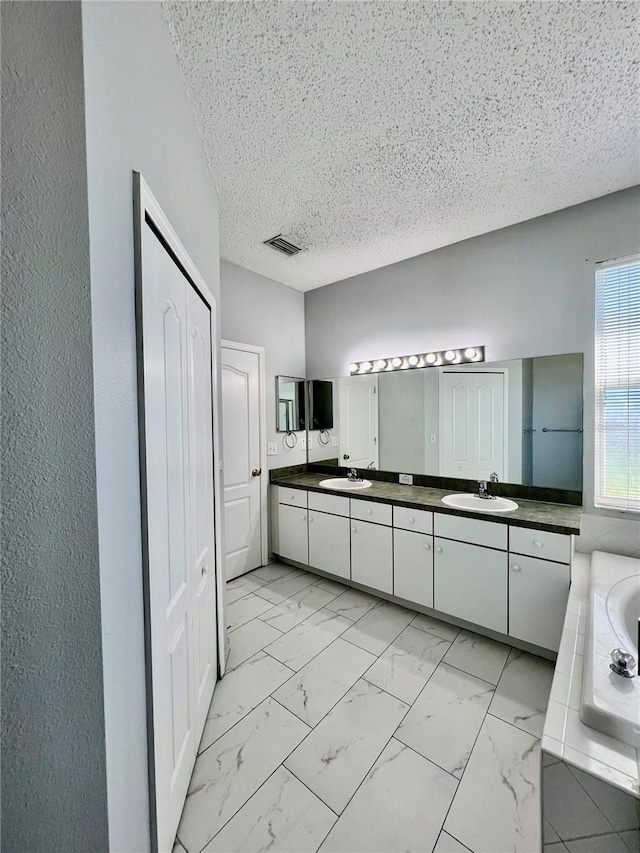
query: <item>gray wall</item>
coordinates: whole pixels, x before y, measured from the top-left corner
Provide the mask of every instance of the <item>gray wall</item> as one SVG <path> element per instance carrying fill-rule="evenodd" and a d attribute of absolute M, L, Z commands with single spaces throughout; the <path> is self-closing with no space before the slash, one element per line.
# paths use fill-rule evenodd
<path fill-rule="evenodd" d="M 348 375 L 349 362 L 434 349 L 485 344 L 488 361 L 576 352 L 585 352 L 585 432 L 584 477 L 585 507 L 593 511 L 593 434 L 589 426 L 594 413 L 593 370 L 594 338 L 594 262 L 640 252 L 640 187 L 636 187 L 507 228 L 305 293 L 307 370 L 309 378 Z"/>
<path fill-rule="evenodd" d="M 2 386 L 3 430 L 2 695 L 3 737 L 2 776 L 2 843 L 6 851 L 62 851 L 83 853 L 108 850 L 94 434 L 89 257 L 85 157 L 81 14 L 79 2 L 6 2 L 2 4 L 2 105 L 3 299 Z"/>
<path fill-rule="evenodd" d="M 138 453 L 132 206 L 132 169 L 141 172 L 212 292 L 219 296 L 218 208 L 216 195 L 161 6 L 156 2 L 83 2 L 84 53 L 96 419 L 96 446 L 105 686 L 105 704 L 110 836 L 111 848 L 119 853 L 140 853 L 149 847 L 140 515 Z"/>
<path fill-rule="evenodd" d="M 424 371 L 407 371 L 378 376 L 378 407 L 379 427 L 378 432 L 379 460 L 379 469 L 413 473 L 425 473 L 425 414 L 426 400 Z"/>
<path fill-rule="evenodd" d="M 298 443 L 294 449 L 287 449 L 282 443 L 283 434 L 276 432 L 276 403 L 275 376 L 280 375 L 305 377 L 304 294 L 291 288 L 226 261 L 220 263 L 222 339 L 265 347 L 267 442 L 277 442 L 278 455 L 268 457 L 268 467 L 273 468 L 303 463 L 307 460 L 300 439 L 305 434 L 300 432 Z"/>

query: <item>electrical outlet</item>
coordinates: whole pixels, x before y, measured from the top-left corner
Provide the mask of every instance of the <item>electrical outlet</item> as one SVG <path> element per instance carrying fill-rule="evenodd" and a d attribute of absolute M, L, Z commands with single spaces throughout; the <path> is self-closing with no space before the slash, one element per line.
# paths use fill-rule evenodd
<path fill-rule="evenodd" d="M 430 434 L 430 443 L 434 444 L 437 443 L 437 434 Z"/>
<path fill-rule="evenodd" d="M 339 446 L 339 441 L 338 437 L 333 436 L 331 440 L 331 447 L 335 447 L 334 448 Z"/>
<path fill-rule="evenodd" d="M 306 437 L 302 437 L 300 440 L 300 450 L 302 451 L 306 451 L 307 447 L 307 441 Z"/>
<path fill-rule="evenodd" d="M 409 485 L 413 485 L 413 475 L 409 474 L 399 474 L 399 484 Z"/>
<path fill-rule="evenodd" d="M 277 443 L 275 442 L 268 442 L 267 453 L 268 456 L 273 456 L 277 455 L 278 450 L 277 449 Z"/>
<path fill-rule="evenodd" d="M 312 449 L 312 436 L 309 436 L 308 439 L 308 448 L 311 449 Z"/>

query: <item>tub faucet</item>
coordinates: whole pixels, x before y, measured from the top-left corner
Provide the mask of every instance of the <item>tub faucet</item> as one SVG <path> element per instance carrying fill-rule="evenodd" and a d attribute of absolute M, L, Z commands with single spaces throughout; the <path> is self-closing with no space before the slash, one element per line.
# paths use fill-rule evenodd
<path fill-rule="evenodd" d="M 478 483 L 478 497 L 489 500 L 492 499 L 496 499 L 495 496 L 490 495 L 488 489 L 488 484 L 486 480 L 479 480 Z"/>
<path fill-rule="evenodd" d="M 617 648 L 611 652 L 611 660 L 610 669 L 617 674 L 626 678 L 633 678 L 635 675 L 636 662 L 633 656 L 622 649 Z"/>

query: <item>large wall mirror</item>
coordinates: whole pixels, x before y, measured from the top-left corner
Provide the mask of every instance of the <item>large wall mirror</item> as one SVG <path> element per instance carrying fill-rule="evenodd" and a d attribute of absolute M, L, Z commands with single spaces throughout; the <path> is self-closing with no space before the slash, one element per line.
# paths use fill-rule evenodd
<path fill-rule="evenodd" d="M 305 403 L 305 380 L 301 378 L 284 376 L 276 376 L 276 432 L 292 432 L 305 429 L 306 408 Z"/>
<path fill-rule="evenodd" d="M 494 472 L 502 482 L 571 490 L 582 490 L 583 414 L 583 354 L 568 354 L 497 362 L 390 372 L 309 382 L 309 400 L 318 399 L 324 427 L 310 419 L 309 461 L 341 466 L 469 479 L 489 479 Z"/>

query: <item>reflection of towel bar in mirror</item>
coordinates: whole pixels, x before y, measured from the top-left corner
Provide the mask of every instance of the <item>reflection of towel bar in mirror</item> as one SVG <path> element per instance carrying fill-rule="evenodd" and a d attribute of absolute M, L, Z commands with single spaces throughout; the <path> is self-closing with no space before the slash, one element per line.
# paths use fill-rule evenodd
<path fill-rule="evenodd" d="M 558 428 L 550 428 L 544 427 L 540 430 L 544 433 L 555 432 L 574 433 L 572 432 L 579 433 L 583 433 L 583 429 L 581 428 L 566 429 Z"/>

